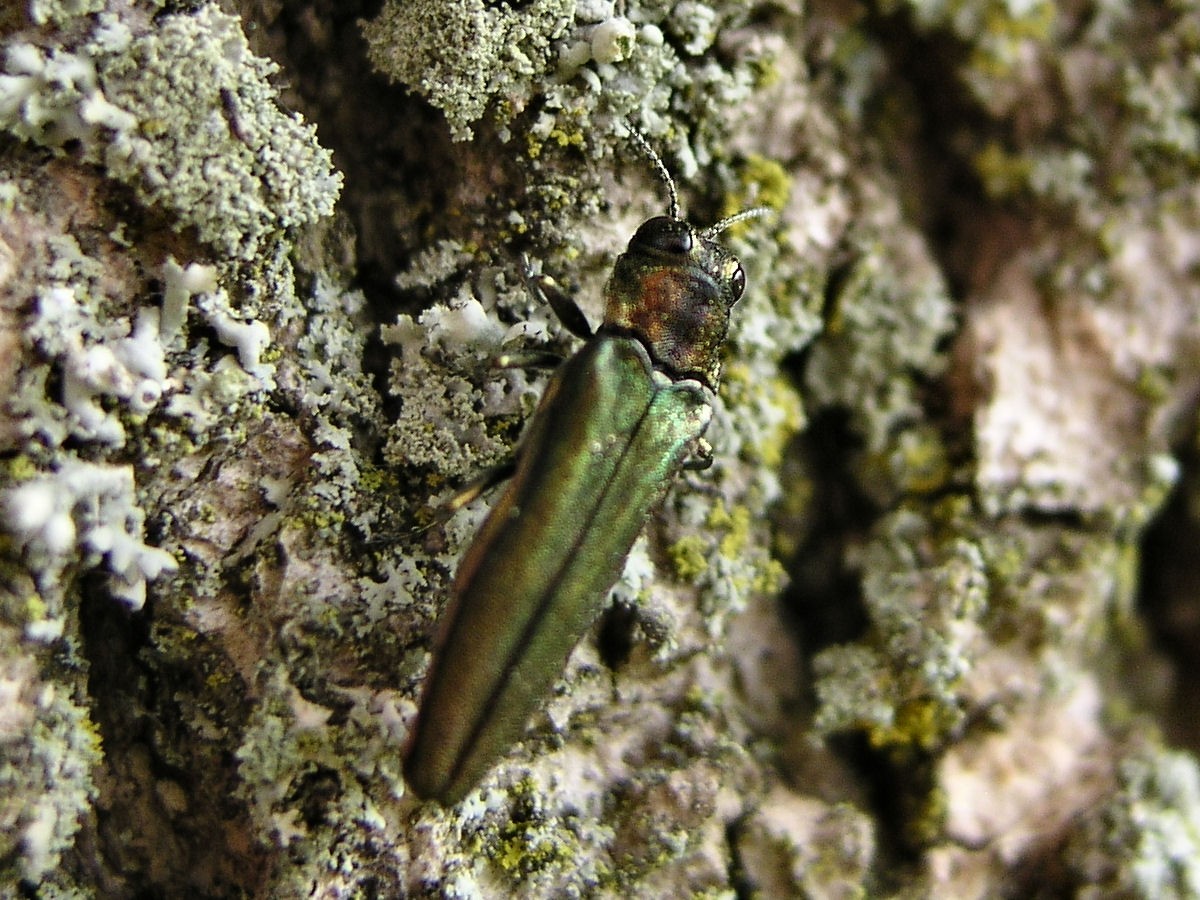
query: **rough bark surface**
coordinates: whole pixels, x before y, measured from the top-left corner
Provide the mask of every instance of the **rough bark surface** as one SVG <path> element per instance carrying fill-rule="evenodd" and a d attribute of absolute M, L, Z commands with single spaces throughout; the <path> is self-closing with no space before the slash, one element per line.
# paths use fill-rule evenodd
<path fill-rule="evenodd" d="M 0 892 L 3 896 L 502 897 L 1200 897 L 1200 790 L 1197 398 L 1200 390 L 1200 8 L 1193 3 L 797 2 L 790 0 L 389 0 L 358 4 L 33 0 L 0 11 Z M 665 210 L 666 190 L 626 130 L 628 121 L 663 155 L 689 219 L 702 226 L 756 204 L 774 211 L 723 236 L 746 268 L 712 428 L 713 468 L 681 477 L 631 553 L 606 612 L 573 654 L 544 710 L 475 792 L 450 809 L 413 799 L 399 769 L 438 614 L 488 497 L 443 522 L 437 505 L 511 453 L 547 379 L 543 371 L 491 367 L 500 352 L 574 352 L 578 343 L 525 290 L 522 257 L 572 291 L 594 323 L 611 263 L 641 221 Z"/>

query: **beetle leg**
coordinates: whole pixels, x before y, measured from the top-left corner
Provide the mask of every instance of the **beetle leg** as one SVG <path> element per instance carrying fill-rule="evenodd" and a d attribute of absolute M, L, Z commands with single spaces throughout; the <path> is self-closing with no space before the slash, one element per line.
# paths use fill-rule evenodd
<path fill-rule="evenodd" d="M 419 535 L 445 523 L 464 507 L 492 488 L 511 477 L 516 468 L 517 458 L 515 457 L 486 471 L 459 491 L 448 500 L 434 507 L 424 506 L 421 516 L 429 518 L 423 524 L 409 532 L 410 535 Z M 388 536 L 382 536 L 366 542 L 368 546 L 391 542 L 395 538 Z"/>
<path fill-rule="evenodd" d="M 488 470 L 467 485 L 447 501 L 439 507 L 438 520 L 444 521 L 489 490 L 510 478 L 518 465 L 516 456 Z"/>
<path fill-rule="evenodd" d="M 529 350 L 521 352 L 500 354 L 492 358 L 491 366 L 496 369 L 527 368 L 555 368 L 562 363 L 564 359 L 561 355 L 548 351 Z"/>
<path fill-rule="evenodd" d="M 584 314 L 574 300 L 561 290 L 553 278 L 544 274 L 534 273 L 528 258 L 522 255 L 522 272 L 527 288 L 536 300 L 547 303 L 553 310 L 561 322 L 572 334 L 583 339 L 591 338 L 594 333 Z"/>
<path fill-rule="evenodd" d="M 713 449 L 710 443 L 704 438 L 700 437 L 696 441 L 693 457 L 684 461 L 681 468 L 687 471 L 705 471 L 713 465 Z"/>

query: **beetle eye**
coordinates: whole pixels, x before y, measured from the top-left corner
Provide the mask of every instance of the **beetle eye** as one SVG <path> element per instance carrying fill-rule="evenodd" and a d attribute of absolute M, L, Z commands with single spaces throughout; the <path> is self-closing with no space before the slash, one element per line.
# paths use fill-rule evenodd
<path fill-rule="evenodd" d="M 729 282 L 734 301 L 738 300 L 744 292 L 746 285 L 746 279 L 744 271 L 739 264 L 730 277 Z"/>
<path fill-rule="evenodd" d="M 646 221 L 638 229 L 631 243 L 637 243 L 664 253 L 686 255 L 692 250 L 693 242 L 691 231 L 684 222 L 664 216 L 659 216 Z"/>

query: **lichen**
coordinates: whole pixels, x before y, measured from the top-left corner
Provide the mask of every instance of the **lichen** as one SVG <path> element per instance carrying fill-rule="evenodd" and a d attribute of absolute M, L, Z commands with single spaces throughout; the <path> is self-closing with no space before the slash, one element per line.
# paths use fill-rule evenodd
<path fill-rule="evenodd" d="M 873 745 L 909 745 L 929 749 L 937 746 L 962 723 L 966 704 L 961 685 L 982 639 L 981 624 L 988 605 L 989 579 L 981 546 L 966 533 L 931 533 L 929 521 L 911 511 L 901 510 L 879 523 L 878 536 L 864 552 L 864 599 L 872 625 L 868 638 L 858 644 L 837 646 L 821 652 L 814 661 L 820 705 L 816 725 L 823 730 L 864 729 Z"/>
<path fill-rule="evenodd" d="M 21 138 L 61 150 L 70 142 L 80 143 L 84 159 L 103 164 L 110 176 L 132 184 L 142 202 L 165 209 L 180 229 L 192 227 L 220 253 L 248 260 L 273 236 L 330 214 L 340 186 L 340 175 L 331 171 L 330 154 L 316 143 L 313 129 L 278 107 L 276 89 L 268 82 L 278 67 L 251 53 L 237 19 L 206 3 L 194 13 L 164 15 L 150 31 L 138 35 L 113 14 L 100 15 L 88 40 L 75 47 L 42 48 L 29 43 L 9 45 L 0 79 L 0 126 Z"/>
<path fill-rule="evenodd" d="M 294 281 L 289 238 L 332 209 L 339 181 L 311 128 L 278 108 L 273 64 L 251 55 L 238 20 L 210 5 L 149 20 L 145 8 L 108 13 L 87 3 L 32 3 L 29 22 L 50 27 L 6 32 L 0 88 L 0 128 L 7 132 L 0 184 L 0 337 L 4 350 L 5 401 L 0 417 L 6 460 L 0 472 L 0 546 L 5 574 L 2 594 L 5 704 L 21 732 L 3 728 L 0 777 L 4 784 L 4 882 L 50 896 L 95 892 L 88 879 L 104 877 L 107 891 L 122 892 L 160 868 L 158 839 L 208 802 L 181 786 L 192 775 L 221 782 L 208 753 L 163 738 L 162 722 L 207 732 L 206 746 L 245 712 L 228 704 L 228 688 L 252 680 L 213 648 L 214 597 L 221 596 L 224 566 L 201 563 L 215 545 L 230 549 L 225 529 L 242 510 L 205 496 L 196 473 L 237 453 L 264 418 L 266 393 L 280 389 L 281 338 L 292 341 L 306 314 Z M 347 291 L 327 289 L 312 306 L 313 331 L 307 336 L 309 407 L 324 414 L 317 468 L 342 471 L 349 446 L 346 429 L 376 414 L 361 375 L 362 331 L 343 325 L 361 307 Z M 198 696 L 181 691 L 178 707 L 149 709 L 143 687 L 173 665 L 196 665 Z M 122 643 L 130 621 L 140 629 L 152 584 L 155 616 L 144 637 L 148 669 L 126 680 L 134 653 Z M 292 484 L 279 477 L 244 487 L 283 507 Z M 248 558 L 281 519 L 267 516 L 242 533 Z M 145 841 L 111 840 L 105 829 L 128 836 L 130 826 L 151 837 Z M 276 440 L 268 461 L 288 460 L 286 442 Z M 160 763 L 181 778 L 154 777 L 149 769 Z"/>
<path fill-rule="evenodd" d="M 1119 895 L 1136 898 L 1182 898 L 1200 895 L 1200 771 L 1193 756 L 1148 744 L 1133 751 L 1118 765 L 1116 790 L 1094 809 L 1067 849 L 1067 860 L 1079 880 L 1078 896 L 1088 899 Z"/>
<path fill-rule="evenodd" d="M 562 36 L 574 13 L 575 0 L 539 0 L 519 7 L 488 4 L 481 0 L 448 4 L 440 2 L 391 2 L 386 3 L 376 18 L 363 26 L 372 61 L 378 69 L 422 94 L 443 111 L 459 139 L 471 137 L 471 124 L 480 118 L 493 98 L 501 97 L 514 107 L 530 82 L 540 78 L 551 64 L 551 44 Z"/>
<path fill-rule="evenodd" d="M 102 312 L 104 296 L 96 291 L 98 261 L 82 253 L 74 239 L 66 235 L 50 242 L 52 257 L 47 277 L 40 288 L 33 317 L 24 330 L 23 339 L 41 362 L 25 367 L 18 377 L 18 392 L 10 403 L 11 414 L 21 420 L 24 433 L 57 447 L 69 438 L 121 446 L 127 434 L 120 415 L 100 404 L 105 398 L 117 401 L 117 409 L 129 416 L 141 419 L 157 407 L 168 388 L 165 349 L 159 338 L 159 319 L 157 309 L 141 309 L 132 323 L 125 317 L 106 319 Z M 53 368 L 60 372 L 63 380 L 61 403 L 52 402 L 45 387 Z"/>
<path fill-rule="evenodd" d="M 954 326 L 954 313 L 939 275 L 913 258 L 909 272 L 902 269 L 910 249 L 900 242 L 864 246 L 838 285 L 826 323 L 826 332 L 814 346 L 812 358 L 805 372 L 806 382 L 817 406 L 838 406 L 850 410 L 857 431 L 864 436 L 869 454 L 883 454 L 899 431 L 922 418 L 913 373 L 935 375 L 944 369 L 946 360 L 940 344 Z"/>
<path fill-rule="evenodd" d="M 1141 535 L 1181 476 L 1176 428 L 1195 395 L 1195 14 L 1189 7 L 1069 9 L 1042 2 L 908 3 L 906 28 L 842 21 L 786 3 L 575 0 L 387 3 L 366 30 L 372 62 L 434 108 L 370 85 L 395 103 L 328 118 L 334 127 L 396 119 L 396 144 L 345 141 L 358 174 L 384 161 L 411 193 L 381 191 L 303 247 L 292 240 L 333 206 L 338 181 L 311 128 L 279 108 L 273 64 L 251 54 L 238 22 L 212 5 L 43 0 L 6 13 L 0 112 L 6 157 L 52 175 L 38 200 L 20 172 L 0 176 L 0 282 L 17 300 L 0 306 L 3 620 L 0 720 L 4 877 L 46 894 L 72 889 L 71 859 L 102 863 L 109 893 L 533 896 L 732 896 L 1009 893 L 1031 861 L 1054 855 L 1084 895 L 1194 893 L 1196 767 L 1151 741 L 1131 753 L 1113 732 L 1146 733 L 1148 714 L 1120 668 L 1149 657 L 1137 594 Z M 438 503 L 515 451 L 547 374 L 491 365 L 498 353 L 572 354 L 578 345 L 524 289 L 521 254 L 577 295 L 594 323 L 613 258 L 641 220 L 664 211 L 667 193 L 625 132 L 628 118 L 660 152 L 698 226 L 758 203 L 774 212 L 721 235 L 744 264 L 750 288 L 735 310 L 712 427 L 713 468 L 682 475 L 630 554 L 601 622 L 570 658 L 552 698 L 475 792 L 453 810 L 416 802 L 398 771 L 438 616 L 488 497 L 446 518 Z M 307 39 L 322 52 L 288 59 L 289 104 L 320 104 L 362 75 L 335 51 L 342 20 L 255 8 L 258 51 L 291 55 Z M 779 606 L 829 574 L 826 598 L 865 626 L 833 639 Z M 352 257 L 372 227 L 393 239 L 405 272 L 357 270 Z M 913 164 L 953 173 L 971 235 Z M 433 116 L 457 138 L 449 162 L 421 157 Z M 813 465 L 798 459 L 823 428 L 840 439 Z M 130 643 L 97 641 L 96 618 L 126 627 Z M 151 616 L 106 602 L 111 593 L 136 606 L 148 585 Z M 855 732 L 853 766 L 829 734 Z M 934 117 L 919 81 L 939 78 Z"/>
<path fill-rule="evenodd" d="M 944 2 L 940 0 L 891 0 L 889 8 L 907 7 L 922 30 L 946 28 L 968 43 L 970 48 L 966 70 L 967 82 L 981 102 L 998 111 L 1006 109 L 1015 101 L 1016 94 L 1011 83 L 1024 75 L 1022 64 L 1030 56 L 1030 45 L 1036 47 L 1049 42 L 1059 21 L 1059 12 L 1055 4 L 1046 0 L 1027 2 L 1009 2 L 1005 0 L 967 0 L 963 2 Z"/>
<path fill-rule="evenodd" d="M 1 874 L 10 885 L 21 879 L 35 885 L 53 874 L 65 853 L 73 847 L 80 824 L 90 816 L 90 808 L 98 793 L 93 774 L 101 759 L 100 741 L 84 707 L 63 688 L 41 682 L 31 658 L 16 652 L 16 641 L 8 642 L 0 662 L 0 762 L 0 819 L 4 826 L 0 843 L 5 861 Z"/>
<path fill-rule="evenodd" d="M 527 133 L 529 158 L 536 159 L 547 142 L 578 147 L 597 157 L 609 154 L 608 140 L 595 140 L 621 132 L 613 118 L 635 117 L 647 135 L 670 140 L 681 161 L 680 176 L 690 177 L 712 152 L 705 135 L 692 134 L 692 147 L 670 128 L 669 105 L 685 101 L 699 109 L 733 108 L 748 95 L 766 55 L 760 47 L 752 47 L 732 70 L 706 64 L 719 34 L 745 15 L 736 5 L 628 3 L 621 16 L 611 3 L 578 3 L 573 0 L 541 0 L 520 6 L 494 5 L 475 0 L 462 4 L 388 2 L 377 18 L 363 25 L 374 66 L 441 108 L 457 140 L 471 137 L 473 125 L 491 111 L 504 134 L 513 118 L 541 98 L 540 111 Z"/>
<path fill-rule="evenodd" d="M 29 7 L 29 16 L 36 24 L 43 25 L 48 23 L 65 24 L 78 17 L 100 12 L 105 8 L 106 0 L 31 0 Z"/>
<path fill-rule="evenodd" d="M 169 552 L 145 544 L 144 513 L 138 503 L 132 467 L 103 466 L 66 458 L 54 472 L 23 482 L 3 492 L 5 524 L 29 567 L 35 572 L 44 597 L 53 598 L 44 609 L 44 615 L 26 623 L 26 635 L 37 640 L 53 640 L 63 634 L 60 586 L 70 568 L 73 574 L 101 566 L 109 572 L 108 587 L 113 596 L 125 601 L 132 609 L 140 609 L 145 601 L 146 583 L 176 569 L 178 563 Z"/>

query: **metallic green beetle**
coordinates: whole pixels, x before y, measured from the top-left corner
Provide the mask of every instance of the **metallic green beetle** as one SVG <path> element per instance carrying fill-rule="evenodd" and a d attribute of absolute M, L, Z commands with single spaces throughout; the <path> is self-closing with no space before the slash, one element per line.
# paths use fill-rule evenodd
<path fill-rule="evenodd" d="M 678 217 L 676 192 L 657 156 L 653 157 L 672 195 L 669 215 L 648 219 L 636 231 L 607 284 L 605 322 L 582 349 L 555 371 L 522 440 L 512 478 L 462 559 L 440 627 L 403 771 L 415 794 L 449 804 L 460 800 L 523 733 L 527 721 L 558 678 L 572 649 L 600 613 L 647 518 L 691 456 L 709 460 L 702 436 L 710 420 L 731 309 L 745 289 L 745 275 L 737 259 L 712 238 L 735 222 L 767 211 L 753 208 L 700 232 Z M 538 286 L 572 330 L 587 329 L 582 313 L 550 284 Z"/>

